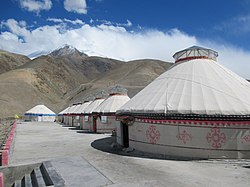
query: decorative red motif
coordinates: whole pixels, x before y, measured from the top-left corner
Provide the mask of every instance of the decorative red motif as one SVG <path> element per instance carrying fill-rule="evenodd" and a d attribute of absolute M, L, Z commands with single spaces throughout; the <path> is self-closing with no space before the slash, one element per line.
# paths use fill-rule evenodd
<path fill-rule="evenodd" d="M 248 131 L 248 134 L 244 135 L 241 139 L 242 144 L 244 142 L 242 141 L 249 142 L 250 142 L 250 131 Z"/>
<path fill-rule="evenodd" d="M 152 125 L 147 129 L 146 133 L 146 136 L 147 138 L 151 144 L 156 144 L 156 143 L 160 138 L 160 133 L 154 125 Z"/>
<path fill-rule="evenodd" d="M 225 133 L 220 132 L 220 128 L 216 127 L 212 128 L 211 127 L 211 132 L 208 132 L 206 138 L 208 142 L 208 143 L 212 143 L 212 147 L 216 149 L 220 148 L 222 147 L 222 143 L 223 145 L 226 141 L 226 137 Z"/>
<path fill-rule="evenodd" d="M 192 139 L 191 133 L 190 135 L 186 130 L 183 130 L 182 133 L 178 133 L 176 137 L 179 139 L 177 140 L 180 140 L 185 144 L 189 141 L 193 140 Z"/>

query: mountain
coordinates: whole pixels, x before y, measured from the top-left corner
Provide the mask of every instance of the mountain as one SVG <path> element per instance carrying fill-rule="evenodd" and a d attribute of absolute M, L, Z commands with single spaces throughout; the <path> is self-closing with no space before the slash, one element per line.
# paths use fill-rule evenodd
<path fill-rule="evenodd" d="M 130 98 L 134 95 L 167 69 L 172 64 L 157 60 L 148 60 L 148 59 L 125 62 L 113 59 L 94 56 L 88 56 L 74 48 L 70 46 L 65 46 L 50 53 L 50 54 L 41 56 L 26 63 L 13 70 L 0 75 L 0 116 L 4 117 L 16 114 L 23 114 L 25 111 L 38 104 L 44 104 L 56 112 L 58 112 L 70 104 L 81 101 L 85 97 L 98 91 L 107 89 L 115 84 L 119 84 L 127 88 Z"/>
<path fill-rule="evenodd" d="M 64 45 L 63 47 L 55 50 L 49 54 L 50 56 L 55 57 L 63 57 L 76 56 L 87 57 L 87 55 L 81 52 L 72 46 L 68 45 Z"/>
<path fill-rule="evenodd" d="M 0 74 L 1 74 L 14 69 L 30 61 L 30 59 L 28 57 L 21 55 L 13 53 L 8 52 L 6 51 L 0 50 Z"/>
<path fill-rule="evenodd" d="M 127 89 L 129 97 L 132 97 L 161 74 L 167 70 L 173 63 L 170 63 L 158 60 L 148 59 L 138 60 L 126 62 L 123 62 L 118 66 L 110 71 L 106 72 L 96 79 L 91 81 L 86 84 L 82 84 L 68 94 L 69 100 L 71 103 L 75 103 L 81 101 L 86 95 L 90 95 L 101 90 L 107 90 L 111 87 L 118 84 Z"/>

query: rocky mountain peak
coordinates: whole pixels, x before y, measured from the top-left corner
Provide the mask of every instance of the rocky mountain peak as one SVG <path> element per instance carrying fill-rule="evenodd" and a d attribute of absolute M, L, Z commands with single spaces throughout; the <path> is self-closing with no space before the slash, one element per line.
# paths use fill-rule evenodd
<path fill-rule="evenodd" d="M 83 57 L 87 56 L 87 55 L 81 52 L 74 47 L 70 45 L 66 44 L 64 46 L 51 52 L 49 55 L 55 57 L 64 57 L 70 55 L 79 55 Z"/>

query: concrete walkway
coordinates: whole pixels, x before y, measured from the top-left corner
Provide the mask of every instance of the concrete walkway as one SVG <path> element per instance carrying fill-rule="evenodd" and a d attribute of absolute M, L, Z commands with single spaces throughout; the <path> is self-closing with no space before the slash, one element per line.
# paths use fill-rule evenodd
<path fill-rule="evenodd" d="M 250 163 L 250 160 L 220 160 L 198 161 L 180 161 L 144 158 L 132 153 L 127 156 L 115 154 L 108 150 L 110 146 L 110 135 L 82 133 L 69 127 L 63 127 L 55 123 L 23 123 L 18 125 L 14 142 L 14 149 L 10 159 L 10 164 L 14 165 L 34 163 L 49 160 L 57 160 L 61 162 L 67 163 L 68 170 L 75 171 L 79 169 L 75 163 L 80 161 L 79 166 L 88 163 L 100 173 L 105 179 L 110 182 L 105 184 L 112 187 L 131 186 L 172 186 L 177 187 L 181 186 L 186 187 L 205 186 L 209 187 L 216 186 L 233 186 L 241 187 L 250 186 L 250 169 L 241 166 Z M 81 178 L 82 172 L 74 172 L 74 178 Z M 72 166 L 66 162 L 70 158 L 76 161 Z M 63 167 L 59 173 L 63 173 Z"/>

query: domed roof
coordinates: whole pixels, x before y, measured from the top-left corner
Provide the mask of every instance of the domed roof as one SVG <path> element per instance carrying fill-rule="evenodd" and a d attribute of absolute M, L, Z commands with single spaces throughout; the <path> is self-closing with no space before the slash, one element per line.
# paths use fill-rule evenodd
<path fill-rule="evenodd" d="M 250 115 L 250 83 L 228 69 L 216 62 L 217 52 L 209 49 L 201 48 L 196 46 L 176 53 L 174 56 L 177 62 L 164 73 L 158 77 L 118 110 L 118 114 L 130 114 L 134 113 L 141 114 L 158 114 L 160 113 L 165 115 L 172 114 L 181 114 L 210 115 Z"/>
<path fill-rule="evenodd" d="M 85 108 L 87 108 L 92 102 L 93 101 L 88 101 L 86 102 L 85 102 L 78 107 L 75 111 L 76 114 L 79 114 L 84 113 Z"/>
<path fill-rule="evenodd" d="M 83 113 L 86 114 L 91 114 L 94 110 L 95 109 L 106 99 L 103 98 L 97 98 L 92 102 L 85 108 Z"/>
<path fill-rule="evenodd" d="M 123 105 L 131 99 L 125 94 L 113 93 L 109 95 L 109 97 L 100 104 L 93 112 L 100 113 L 114 113 Z"/>
<path fill-rule="evenodd" d="M 54 116 L 55 114 L 54 112 L 44 105 L 38 105 L 25 112 L 25 115 L 49 115 Z"/>

